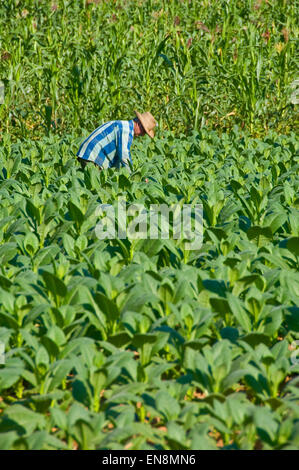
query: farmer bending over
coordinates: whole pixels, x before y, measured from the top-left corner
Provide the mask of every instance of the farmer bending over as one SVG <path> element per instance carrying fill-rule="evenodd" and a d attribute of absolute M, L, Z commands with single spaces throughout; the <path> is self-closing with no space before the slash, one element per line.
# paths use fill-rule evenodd
<path fill-rule="evenodd" d="M 119 120 L 107 122 L 96 129 L 83 141 L 76 155 L 81 165 L 83 170 L 88 162 L 90 162 L 102 169 L 114 167 L 118 168 L 125 167 L 130 171 L 130 165 L 133 166 L 130 151 L 132 141 L 134 136 L 143 136 L 146 132 L 152 139 L 154 136 L 154 129 L 157 125 L 153 116 L 148 112 L 141 114 L 135 110 L 136 117 L 128 121 L 121 121 Z"/>

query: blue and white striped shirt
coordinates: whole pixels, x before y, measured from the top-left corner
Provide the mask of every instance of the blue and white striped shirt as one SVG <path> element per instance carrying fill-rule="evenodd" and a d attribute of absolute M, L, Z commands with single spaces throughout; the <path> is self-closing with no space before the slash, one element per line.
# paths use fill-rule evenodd
<path fill-rule="evenodd" d="M 126 166 L 130 172 L 129 161 L 132 166 L 132 160 L 130 150 L 134 134 L 134 124 L 133 120 L 125 121 L 121 121 L 117 120 L 108 122 L 100 126 L 91 133 L 82 143 L 76 155 L 84 160 L 93 162 L 103 168 L 117 167 Z"/>

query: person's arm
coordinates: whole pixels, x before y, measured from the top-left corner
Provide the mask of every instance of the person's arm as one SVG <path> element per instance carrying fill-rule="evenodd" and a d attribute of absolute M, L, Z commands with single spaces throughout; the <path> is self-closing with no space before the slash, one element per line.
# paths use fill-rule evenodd
<path fill-rule="evenodd" d="M 129 122 L 122 122 L 120 128 L 120 150 L 119 154 L 120 160 L 121 165 L 126 167 L 130 174 L 131 170 L 130 165 L 133 166 L 130 149 L 132 144 L 134 128 L 133 123 Z"/>

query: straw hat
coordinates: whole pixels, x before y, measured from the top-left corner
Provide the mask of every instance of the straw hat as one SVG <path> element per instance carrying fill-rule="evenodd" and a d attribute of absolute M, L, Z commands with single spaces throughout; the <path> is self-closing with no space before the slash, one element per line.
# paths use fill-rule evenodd
<path fill-rule="evenodd" d="M 137 111 L 135 111 L 136 116 L 137 116 L 141 123 L 144 129 L 148 135 L 152 138 L 154 137 L 154 128 L 158 125 L 156 121 L 150 112 L 140 113 Z"/>

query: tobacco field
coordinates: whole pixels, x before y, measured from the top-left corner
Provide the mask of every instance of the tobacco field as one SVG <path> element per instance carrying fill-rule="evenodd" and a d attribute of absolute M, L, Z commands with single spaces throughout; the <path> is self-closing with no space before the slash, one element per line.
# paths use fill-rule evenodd
<path fill-rule="evenodd" d="M 299 449 L 299 155 L 297 105 L 290 99 L 296 77 L 295 51 L 297 32 L 295 2 L 287 1 L 122 1 L 21 1 L 0 2 L 0 78 L 5 86 L 5 98 L 0 110 L 0 449 L 141 449 L 176 450 Z M 203 205 L 203 242 L 200 249 L 187 251 L 183 239 L 98 239 L 95 232 L 98 204 L 115 204 L 118 197 L 125 197 L 128 204 Z M 160 123 L 155 138 L 135 138 L 132 147 L 133 171 L 109 169 L 101 172 L 91 164 L 83 172 L 74 157 L 83 138 L 106 120 L 134 118 L 134 109 L 150 110 Z"/>

